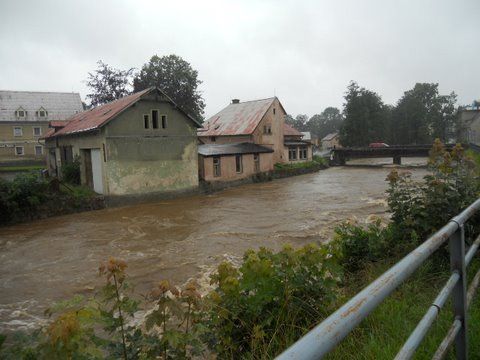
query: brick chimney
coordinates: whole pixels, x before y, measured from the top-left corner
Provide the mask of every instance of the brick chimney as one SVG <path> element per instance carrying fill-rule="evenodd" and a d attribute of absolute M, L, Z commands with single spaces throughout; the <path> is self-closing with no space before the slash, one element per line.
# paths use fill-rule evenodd
<path fill-rule="evenodd" d="M 232 99 L 231 103 L 234 104 L 239 104 L 240 102 L 240 100 L 238 99 Z"/>

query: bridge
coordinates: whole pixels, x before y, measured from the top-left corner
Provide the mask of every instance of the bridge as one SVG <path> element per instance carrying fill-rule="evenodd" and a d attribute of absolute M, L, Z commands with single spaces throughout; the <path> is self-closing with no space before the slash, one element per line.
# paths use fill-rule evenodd
<path fill-rule="evenodd" d="M 465 239 L 465 227 L 473 224 L 469 221 L 480 213 L 480 199 L 478 199 L 461 213 L 454 217 L 444 226 L 414 250 L 407 255 L 327 318 L 277 357 L 276 360 L 314 360 L 323 358 L 389 296 L 421 266 L 434 252 L 448 242 L 450 256 L 451 274 L 445 285 L 440 291 L 425 314 L 397 354 L 394 360 L 406 360 L 412 358 L 442 309 L 450 297 L 453 308 L 453 317 L 450 328 L 434 354 L 433 359 L 438 360 L 444 359 L 450 347 L 455 346 L 455 359 L 460 360 L 468 360 L 468 354 L 468 317 L 467 313 L 480 283 L 480 269 L 475 275 L 469 285 L 466 270 L 480 247 L 480 235 L 469 247 Z"/>
<path fill-rule="evenodd" d="M 432 144 L 422 144 L 420 145 L 395 145 L 387 147 L 363 147 L 337 148 L 332 150 L 332 165 L 345 165 L 347 160 L 355 158 L 384 158 L 393 157 L 393 164 L 401 165 L 401 157 L 428 157 L 430 149 L 432 148 Z M 454 144 L 447 144 L 444 146 L 448 149 L 453 148 Z"/>

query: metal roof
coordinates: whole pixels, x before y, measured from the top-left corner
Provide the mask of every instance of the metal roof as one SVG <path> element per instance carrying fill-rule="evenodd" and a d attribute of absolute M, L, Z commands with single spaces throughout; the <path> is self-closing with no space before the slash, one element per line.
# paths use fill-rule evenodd
<path fill-rule="evenodd" d="M 326 135 L 321 141 L 329 141 L 333 139 L 337 136 L 338 136 L 338 132 L 334 132 L 336 133 L 331 133 Z"/>
<path fill-rule="evenodd" d="M 15 113 L 18 109 L 22 109 L 26 111 L 26 117 L 21 119 L 21 121 L 37 121 L 64 120 L 75 114 L 83 111 L 83 105 L 79 93 L 57 92 L 12 91 L 4 90 L 0 90 L 0 121 L 18 121 Z M 46 118 L 39 118 L 35 113 L 42 108 L 48 113 Z"/>
<path fill-rule="evenodd" d="M 271 153 L 275 151 L 267 147 L 255 144 L 255 143 L 244 142 L 242 143 L 220 144 L 203 144 L 198 146 L 198 153 L 203 156 L 207 157 L 211 156 L 228 155 L 244 154 L 261 153 Z"/>
<path fill-rule="evenodd" d="M 286 123 L 284 123 L 284 136 L 298 136 L 302 137 L 303 135 L 302 133 L 290 125 Z"/>
<path fill-rule="evenodd" d="M 305 132 L 301 132 L 303 136 L 303 138 L 301 139 L 306 140 L 312 140 L 312 137 L 310 132 L 308 131 L 303 131 Z"/>
<path fill-rule="evenodd" d="M 248 135 L 253 133 L 265 114 L 276 98 L 275 97 L 265 99 L 235 103 L 230 104 L 222 110 L 205 121 L 203 128 L 198 131 L 198 136 L 216 136 L 239 135 Z"/>
<path fill-rule="evenodd" d="M 159 88 L 151 87 L 146 89 L 103 105 L 99 106 L 87 111 L 78 114 L 70 118 L 68 123 L 62 128 L 49 137 L 82 133 L 98 129 L 117 116 L 139 100 L 143 96 L 153 91 L 157 91 L 162 95 L 166 97 L 168 101 L 172 103 L 180 111 L 187 116 L 190 120 L 194 122 L 197 127 L 201 126 L 196 120 L 180 108 L 164 93 Z"/>

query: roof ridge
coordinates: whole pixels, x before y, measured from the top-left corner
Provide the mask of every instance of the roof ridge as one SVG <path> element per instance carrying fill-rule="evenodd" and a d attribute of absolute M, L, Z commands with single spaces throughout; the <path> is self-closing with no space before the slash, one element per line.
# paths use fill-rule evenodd
<path fill-rule="evenodd" d="M 273 100 L 277 97 L 276 96 L 267 98 L 252 100 L 242 101 L 238 103 L 234 104 L 236 103 L 231 103 L 228 105 L 237 105 L 250 102 L 254 102 L 268 100 L 272 99 Z"/>
<path fill-rule="evenodd" d="M 38 91 L 20 90 L 1 90 L 0 88 L 0 92 L 7 92 L 26 93 L 43 93 L 62 94 L 76 94 L 80 95 L 80 93 L 78 92 L 73 92 L 55 91 Z"/>

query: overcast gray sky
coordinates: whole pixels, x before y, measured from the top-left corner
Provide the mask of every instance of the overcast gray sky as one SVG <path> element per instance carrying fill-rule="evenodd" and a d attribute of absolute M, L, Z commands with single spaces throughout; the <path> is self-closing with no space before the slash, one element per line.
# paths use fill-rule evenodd
<path fill-rule="evenodd" d="M 79 91 L 83 99 L 88 92 L 85 82 L 88 72 L 94 70 L 99 59 L 118 68 L 140 67 L 153 55 L 178 54 L 193 65 L 203 82 L 201 89 L 207 105 L 206 116 L 212 115 L 236 97 L 243 101 L 278 95 L 288 113 L 314 115 L 328 106 L 342 107 L 344 93 L 349 80 L 356 80 L 359 84 L 380 94 L 385 102 L 394 104 L 405 90 L 412 88 L 416 82 L 438 82 L 442 93 L 456 92 L 462 105 L 480 97 L 480 0 L 395 0 L 263 1 L 259 0 L 213 1 L 82 0 L 76 1 L 44 0 L 40 1 L 0 0 L 0 89 L 17 90 Z"/>

